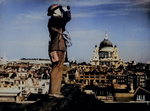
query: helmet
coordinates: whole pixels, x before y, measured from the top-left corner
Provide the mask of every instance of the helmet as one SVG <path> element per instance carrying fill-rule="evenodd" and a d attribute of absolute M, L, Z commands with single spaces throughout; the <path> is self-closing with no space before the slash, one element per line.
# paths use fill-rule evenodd
<path fill-rule="evenodd" d="M 48 16 L 50 16 L 54 13 L 52 12 L 58 8 L 63 7 L 60 5 L 55 4 L 51 5 L 48 9 L 47 17 Z"/>

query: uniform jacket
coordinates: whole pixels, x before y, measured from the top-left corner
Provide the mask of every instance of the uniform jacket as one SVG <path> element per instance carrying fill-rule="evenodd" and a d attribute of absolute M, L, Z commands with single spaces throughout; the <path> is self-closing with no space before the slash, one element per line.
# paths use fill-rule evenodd
<path fill-rule="evenodd" d="M 67 50 L 65 42 L 65 40 L 62 35 L 63 31 L 65 31 L 65 27 L 67 22 L 70 21 L 71 17 L 70 11 L 66 11 L 68 12 L 63 12 L 63 17 L 54 17 L 52 16 L 49 20 L 48 24 L 48 28 L 50 33 L 50 36 L 51 40 L 49 46 L 49 52 L 56 51 L 65 51 Z"/>

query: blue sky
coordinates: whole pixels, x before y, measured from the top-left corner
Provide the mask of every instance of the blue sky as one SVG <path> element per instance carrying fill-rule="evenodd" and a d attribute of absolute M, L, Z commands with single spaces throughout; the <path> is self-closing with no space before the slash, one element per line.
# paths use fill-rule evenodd
<path fill-rule="evenodd" d="M 4 53 L 5 53 L 8 59 L 33 58 L 44 58 L 49 59 L 48 53 L 48 49 L 49 33 L 47 27 L 48 20 L 47 11 L 48 7 L 53 4 L 57 4 L 65 6 L 69 5 L 71 8 L 72 18 L 70 22 L 66 26 L 66 28 L 69 32 L 72 38 L 73 46 L 68 48 L 68 57 L 70 61 L 74 57 L 77 62 L 82 62 L 84 61 L 89 62 L 91 57 L 93 56 L 93 52 L 95 45 L 99 46 L 105 35 L 105 31 L 107 28 L 108 38 L 112 43 L 113 45 L 117 45 L 119 51 L 119 55 L 124 61 L 134 60 L 137 62 L 146 62 L 150 60 L 150 5 L 150 0 L 0 0 L 0 57 L 3 57 Z"/>

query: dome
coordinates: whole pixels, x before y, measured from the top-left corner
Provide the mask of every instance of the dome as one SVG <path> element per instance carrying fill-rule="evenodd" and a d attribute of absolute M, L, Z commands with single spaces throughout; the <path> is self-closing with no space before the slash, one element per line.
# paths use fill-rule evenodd
<path fill-rule="evenodd" d="M 102 49 L 100 48 L 109 47 L 113 47 L 112 43 L 107 39 L 104 39 L 100 44 L 99 48 Z"/>
<path fill-rule="evenodd" d="M 105 34 L 105 38 L 104 39 L 100 44 L 99 49 L 101 49 L 105 47 L 113 47 L 112 43 L 108 40 L 107 31 Z"/>

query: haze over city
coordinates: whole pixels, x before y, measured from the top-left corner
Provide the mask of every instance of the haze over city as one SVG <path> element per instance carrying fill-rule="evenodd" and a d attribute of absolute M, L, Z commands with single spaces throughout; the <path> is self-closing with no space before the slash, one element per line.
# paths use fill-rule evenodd
<path fill-rule="evenodd" d="M 66 28 L 69 32 L 71 36 L 73 44 L 72 47 L 68 47 L 68 57 L 70 61 L 74 57 L 77 62 L 89 62 L 92 56 L 95 45 L 99 46 L 104 39 L 105 35 L 105 30 L 107 29 L 108 38 L 112 43 L 112 44 L 117 46 L 119 52 L 119 56 L 125 61 L 134 60 L 137 62 L 146 62 L 150 60 L 150 23 L 150 0 L 124 0 L 120 1 L 114 0 L 91 0 L 93 1 L 85 0 L 63 0 L 65 1 L 59 0 L 0 0 L 0 5 L 0 57 L 3 57 L 5 52 L 8 59 L 33 58 L 44 58 L 49 59 L 48 52 L 48 41 L 50 40 L 47 25 L 49 17 L 47 15 L 47 10 L 49 6 L 53 4 L 57 4 L 71 7 L 72 19 L 66 26 Z"/>

